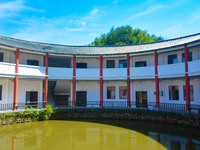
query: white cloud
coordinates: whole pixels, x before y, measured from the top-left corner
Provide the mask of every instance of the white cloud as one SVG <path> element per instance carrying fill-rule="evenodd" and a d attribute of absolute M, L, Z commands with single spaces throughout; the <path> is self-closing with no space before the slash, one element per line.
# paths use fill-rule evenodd
<path fill-rule="evenodd" d="M 32 11 L 44 12 L 44 11 L 33 8 L 25 5 L 25 1 L 23 0 L 14 0 L 16 1 L 12 1 L 5 3 L 0 3 L 0 18 L 6 17 L 10 17 L 17 16 L 17 13 L 25 10 Z"/>
<path fill-rule="evenodd" d="M 189 23 L 191 24 L 200 20 L 200 11 L 198 11 L 194 13 L 189 17 Z"/>
<path fill-rule="evenodd" d="M 136 14 L 128 18 L 130 19 L 127 20 L 132 20 L 136 18 L 141 16 L 146 15 L 159 9 L 166 7 L 165 5 L 156 5 L 151 7 L 150 7 L 146 10 L 142 12 Z"/>

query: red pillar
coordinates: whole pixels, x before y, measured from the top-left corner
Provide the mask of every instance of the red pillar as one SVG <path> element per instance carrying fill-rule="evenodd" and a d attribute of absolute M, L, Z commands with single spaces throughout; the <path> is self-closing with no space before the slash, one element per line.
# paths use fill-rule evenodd
<path fill-rule="evenodd" d="M 103 107 L 103 76 L 102 78 L 103 74 L 103 58 L 104 57 L 100 56 L 100 107 Z"/>
<path fill-rule="evenodd" d="M 154 55 L 155 65 L 155 81 L 156 95 L 156 108 L 159 108 L 159 86 L 158 71 L 158 66 L 157 68 L 158 64 L 158 58 L 157 51 L 154 51 Z"/>
<path fill-rule="evenodd" d="M 46 66 L 45 71 L 45 75 L 46 75 L 45 79 L 44 92 L 44 107 L 46 107 L 48 98 L 48 76 L 47 78 L 48 74 L 48 53 L 46 53 L 45 58 L 45 68 Z"/>
<path fill-rule="evenodd" d="M 75 101 L 76 95 L 75 97 L 76 91 L 76 57 L 74 54 L 73 59 L 73 87 L 72 91 L 73 89 L 72 98 L 72 106 L 75 106 Z"/>
<path fill-rule="evenodd" d="M 15 56 L 15 72 L 16 76 L 15 74 L 14 85 L 14 93 L 13 106 L 13 110 L 17 109 L 17 103 L 18 89 L 18 76 L 19 62 L 19 49 L 16 49 Z"/>
<path fill-rule="evenodd" d="M 130 57 L 128 53 L 127 56 L 127 107 L 130 107 Z"/>
<path fill-rule="evenodd" d="M 187 45 L 184 46 L 185 60 L 185 86 L 186 92 L 185 90 L 186 94 L 186 110 L 189 111 L 190 111 L 190 82 L 188 74 L 188 59 L 189 61 L 188 53 L 188 49 Z"/>

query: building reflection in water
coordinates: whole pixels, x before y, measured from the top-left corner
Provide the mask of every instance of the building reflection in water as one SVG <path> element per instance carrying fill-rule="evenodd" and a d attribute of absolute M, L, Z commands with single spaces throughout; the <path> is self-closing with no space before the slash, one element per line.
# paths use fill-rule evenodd
<path fill-rule="evenodd" d="M 184 137 L 167 134 L 152 132 L 146 132 L 145 130 L 145 135 L 132 130 L 100 124 L 69 121 L 46 121 L 44 122 L 39 122 L 24 124 L 19 124 L 7 126 L 0 127 L 0 150 L 14 150 L 33 149 L 42 150 L 57 149 L 55 150 L 64 149 L 76 150 L 81 149 L 93 149 L 97 150 L 116 149 L 114 150 L 121 149 L 154 149 L 152 150 L 161 149 L 171 149 L 180 150 L 200 149 L 200 142 L 197 140 Z"/>

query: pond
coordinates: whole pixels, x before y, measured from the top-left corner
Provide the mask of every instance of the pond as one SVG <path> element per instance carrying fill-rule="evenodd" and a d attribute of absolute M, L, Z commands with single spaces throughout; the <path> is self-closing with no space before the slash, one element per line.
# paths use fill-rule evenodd
<path fill-rule="evenodd" d="M 146 149 L 150 150 L 181 149 L 185 150 L 196 149 L 200 149 L 199 130 L 195 129 L 186 128 L 165 124 L 161 124 L 145 122 L 105 120 L 95 120 L 63 121 L 54 120 L 50 121 L 44 121 L 29 123 L 9 125 L 0 127 L 0 150 L 25 150 L 23 149 L 32 150 L 61 150 L 65 149 L 70 150 L 123 150 L 140 149 L 144 150 Z"/>

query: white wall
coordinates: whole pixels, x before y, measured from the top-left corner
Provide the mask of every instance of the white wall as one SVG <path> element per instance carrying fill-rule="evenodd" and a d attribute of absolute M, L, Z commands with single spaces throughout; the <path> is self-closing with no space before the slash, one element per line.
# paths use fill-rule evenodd
<path fill-rule="evenodd" d="M 76 91 L 87 91 L 87 101 L 100 101 L 100 82 L 98 81 L 76 81 Z"/>
<path fill-rule="evenodd" d="M 18 102 L 25 102 L 26 100 L 26 91 L 37 91 L 38 93 L 38 101 L 43 101 L 43 80 L 29 79 L 19 79 L 18 84 L 19 84 L 18 87 Z"/>
<path fill-rule="evenodd" d="M 14 84 L 13 79 L 4 78 L 0 78 L 0 85 L 2 85 L 2 101 L 1 99 L 0 103 L 12 103 L 13 101 L 13 96 Z"/>
<path fill-rule="evenodd" d="M 12 55 L 13 54 L 14 56 L 14 51 L 12 51 L 4 49 L 0 49 L 0 52 L 3 53 L 4 57 L 3 55 L 3 61 L 9 63 L 10 63 L 10 58 L 11 60 L 10 55 Z"/>
<path fill-rule="evenodd" d="M 142 61 L 146 61 L 147 62 L 147 66 L 154 66 L 154 55 L 152 54 L 150 55 L 136 56 L 131 56 L 130 59 L 130 67 L 135 67 L 135 62 Z"/>
<path fill-rule="evenodd" d="M 76 57 L 76 63 L 87 63 L 87 68 L 100 68 L 100 61 L 99 57 Z"/>
<path fill-rule="evenodd" d="M 125 54 L 124 57 L 103 57 L 103 68 L 106 68 L 106 64 L 107 60 L 115 60 L 115 68 L 119 68 L 119 60 L 127 60 L 127 58 Z"/>

